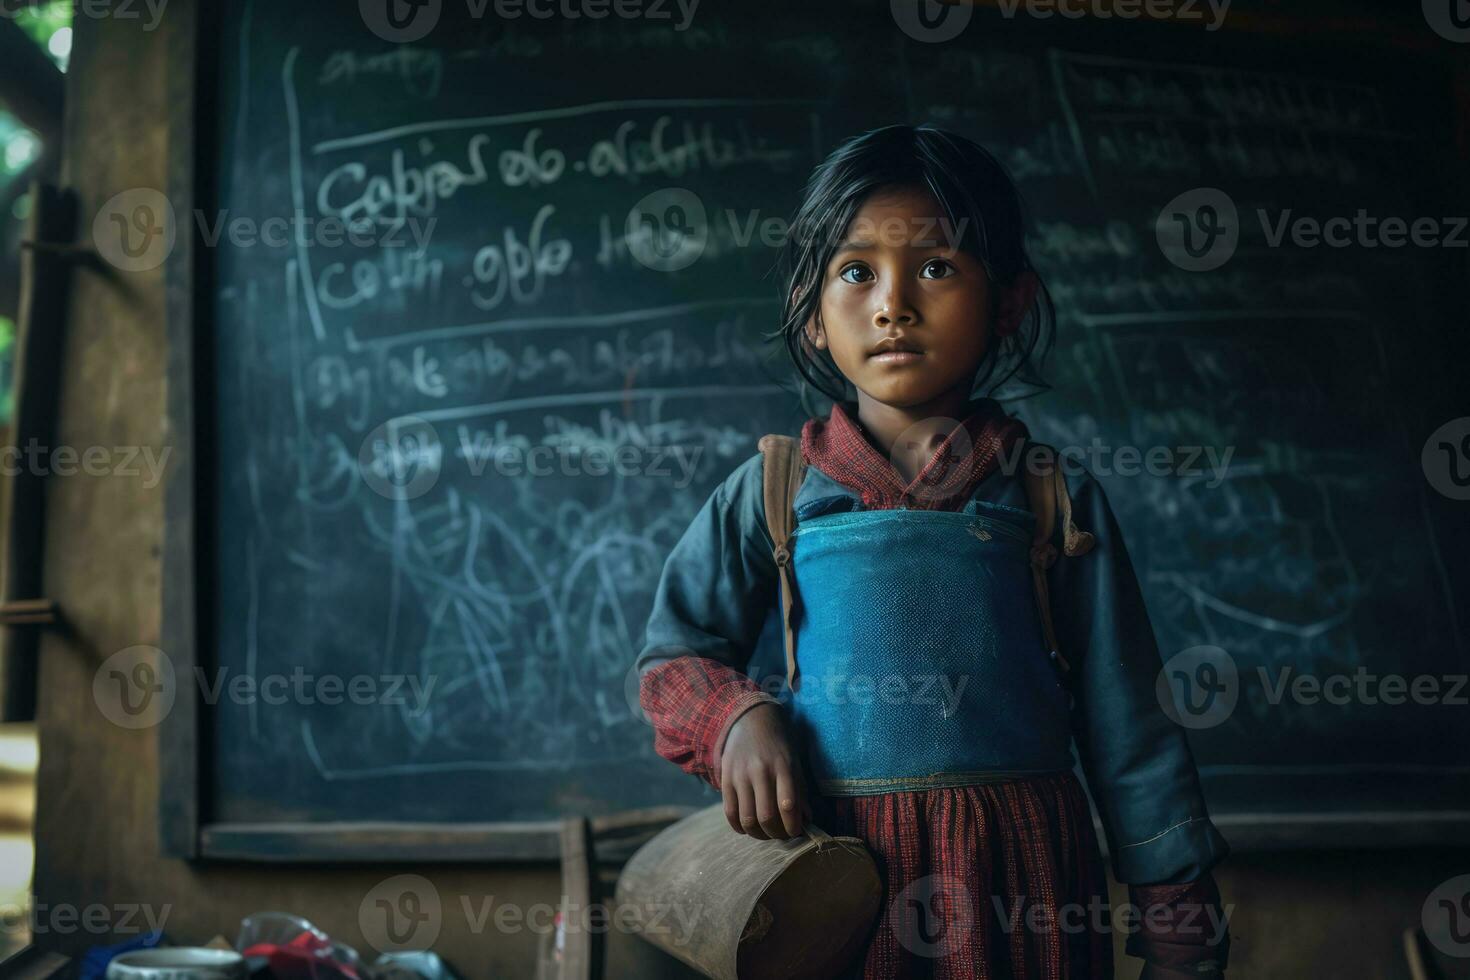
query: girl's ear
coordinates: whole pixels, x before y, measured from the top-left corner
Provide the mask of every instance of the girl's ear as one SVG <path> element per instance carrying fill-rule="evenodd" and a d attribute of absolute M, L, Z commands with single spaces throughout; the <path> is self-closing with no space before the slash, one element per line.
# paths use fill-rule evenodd
<path fill-rule="evenodd" d="M 815 348 L 821 350 L 826 348 L 826 342 L 825 331 L 814 316 L 808 320 L 805 326 L 805 331 L 809 340 Z"/>
<path fill-rule="evenodd" d="M 815 312 L 808 319 L 803 328 L 808 341 L 817 349 L 825 349 L 826 345 L 825 331 L 819 323 Z M 792 291 L 792 302 L 794 306 L 800 296 L 800 287 Z"/>
<path fill-rule="evenodd" d="M 1036 297 L 1039 287 L 1039 279 L 1032 270 L 1025 270 L 1017 276 L 1009 286 L 1001 290 L 997 300 L 996 313 L 996 321 L 993 328 L 996 335 L 1002 337 L 1010 336 L 1018 331 L 1021 323 Z"/>

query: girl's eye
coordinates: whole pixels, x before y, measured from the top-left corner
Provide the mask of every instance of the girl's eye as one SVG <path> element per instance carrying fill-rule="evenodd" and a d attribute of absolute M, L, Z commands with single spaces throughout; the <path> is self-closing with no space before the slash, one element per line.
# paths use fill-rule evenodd
<path fill-rule="evenodd" d="M 872 274 L 863 266 L 854 264 L 845 268 L 839 273 L 839 277 L 848 282 L 855 283 L 866 281 L 862 279 L 850 277 L 849 273 L 857 273 L 867 275 Z"/>
<path fill-rule="evenodd" d="M 937 279 L 944 278 L 954 274 L 955 270 L 953 266 L 944 260 L 935 258 L 927 261 L 920 272 L 928 272 L 933 271 L 933 274 L 925 277 Z"/>

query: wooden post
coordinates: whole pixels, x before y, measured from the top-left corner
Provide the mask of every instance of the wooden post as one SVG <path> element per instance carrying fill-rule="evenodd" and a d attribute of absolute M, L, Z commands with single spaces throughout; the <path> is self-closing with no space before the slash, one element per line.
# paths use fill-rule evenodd
<path fill-rule="evenodd" d="M 27 447 L 34 444 L 51 450 L 54 439 L 66 309 L 73 256 L 66 251 L 75 235 L 77 207 L 74 194 L 37 182 L 31 185 L 32 208 L 25 240 L 30 247 L 23 249 L 21 289 L 15 356 L 13 448 L 5 462 L 12 468 L 0 506 L 0 525 L 4 530 L 3 564 L 0 568 L 0 598 L 15 614 L 0 632 L 0 720 L 31 721 L 35 716 L 37 624 L 47 620 L 21 616 L 22 612 L 54 611 L 54 607 L 41 600 L 45 477 L 42 471 L 29 469 L 25 464 Z M 41 603 L 26 606 L 25 599 Z"/>

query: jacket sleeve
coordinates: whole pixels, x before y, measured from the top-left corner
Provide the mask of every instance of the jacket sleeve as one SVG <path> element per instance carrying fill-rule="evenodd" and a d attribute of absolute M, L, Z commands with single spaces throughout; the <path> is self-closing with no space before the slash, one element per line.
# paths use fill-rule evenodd
<path fill-rule="evenodd" d="M 1062 528 L 1058 526 L 1053 540 L 1059 556 L 1047 573 L 1057 643 L 1072 666 L 1073 732 L 1085 778 L 1104 825 L 1114 877 L 1121 883 L 1140 884 L 1199 879 L 1230 852 L 1227 843 L 1209 818 L 1185 730 L 1166 715 L 1156 693 L 1156 682 L 1163 665 L 1144 600 L 1117 522 L 1102 488 L 1088 472 L 1067 475 L 1074 525 L 1096 537 L 1091 551 L 1069 557 L 1062 551 Z"/>
<path fill-rule="evenodd" d="M 1125 948 L 1127 954 L 1141 958 L 1154 967 L 1156 975 L 1195 977 L 1203 975 L 1219 977 L 1224 975 L 1231 943 L 1228 926 L 1228 915 L 1213 875 L 1206 873 L 1203 877 L 1189 882 L 1129 886 L 1129 901 L 1138 911 L 1138 928 L 1129 935 Z"/>
<path fill-rule="evenodd" d="M 660 578 L 646 631 L 646 642 L 635 663 L 640 677 L 640 704 L 655 729 L 655 749 L 658 754 L 719 789 L 720 758 L 726 734 L 741 714 L 758 703 L 780 703 L 743 673 L 777 593 L 777 572 L 764 516 L 761 454 L 740 465 L 707 499 L 669 555 Z"/>

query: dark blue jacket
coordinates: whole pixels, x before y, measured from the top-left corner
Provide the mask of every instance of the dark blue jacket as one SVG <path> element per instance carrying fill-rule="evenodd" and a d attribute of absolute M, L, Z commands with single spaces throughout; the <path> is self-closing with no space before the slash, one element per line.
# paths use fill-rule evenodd
<path fill-rule="evenodd" d="M 1059 557 L 1047 574 L 1058 645 L 1072 667 L 1074 745 L 1088 789 L 1101 817 L 1115 879 L 1128 884 L 1188 881 L 1201 876 L 1227 855 L 1229 846 L 1209 818 L 1185 731 L 1164 713 L 1155 691 L 1162 662 L 1142 595 L 1118 525 L 1102 489 L 1090 473 L 1074 461 L 1065 476 L 1076 526 L 1097 539 L 1091 551 L 1071 558 L 1063 553 L 1060 520 L 1052 538 Z M 763 502 L 761 453 L 738 466 L 705 502 L 670 555 L 660 579 L 637 667 L 640 673 L 672 657 L 691 654 L 711 658 L 744 672 L 771 610 L 778 580 Z M 858 494 L 810 464 L 795 501 L 797 522 L 835 508 L 862 509 Z M 998 468 L 979 484 L 973 497 L 1029 510 L 1023 480 Z"/>

